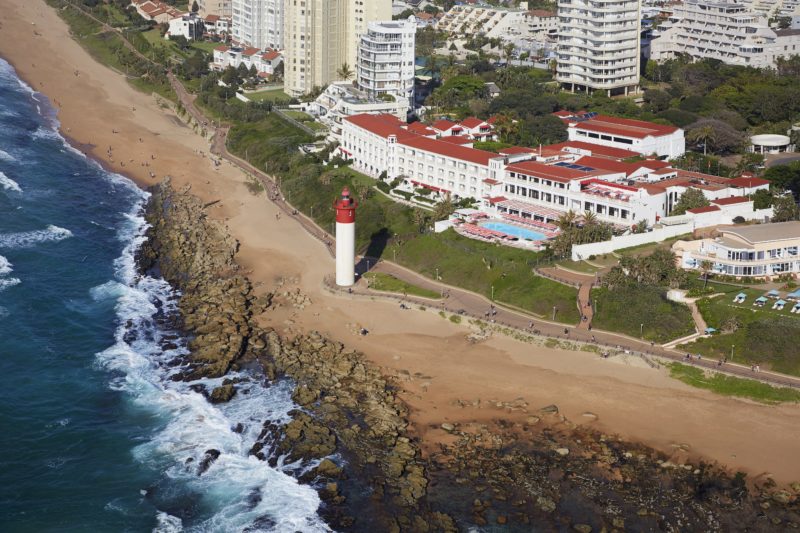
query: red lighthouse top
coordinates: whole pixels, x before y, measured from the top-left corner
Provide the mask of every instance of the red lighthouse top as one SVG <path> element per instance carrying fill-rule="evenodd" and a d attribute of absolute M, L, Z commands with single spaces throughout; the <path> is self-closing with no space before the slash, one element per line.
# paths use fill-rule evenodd
<path fill-rule="evenodd" d="M 336 223 L 355 223 L 355 211 L 358 203 L 351 197 L 349 188 L 345 186 L 342 191 L 341 196 L 335 201 L 333 206 L 336 211 Z"/>

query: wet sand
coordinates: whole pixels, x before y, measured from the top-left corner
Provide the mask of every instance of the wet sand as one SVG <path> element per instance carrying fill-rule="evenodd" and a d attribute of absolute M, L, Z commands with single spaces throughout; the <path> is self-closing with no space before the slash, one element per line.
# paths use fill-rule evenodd
<path fill-rule="evenodd" d="M 287 215 L 276 220 L 277 209 L 263 196 L 253 196 L 245 185 L 247 177 L 226 162 L 217 168 L 208 157 L 208 143 L 181 122 L 153 97 L 133 90 L 121 74 L 98 64 L 70 37 L 66 26 L 42 0 L 8 0 L 0 14 L 0 55 L 12 63 L 27 82 L 55 102 L 63 134 L 87 150 L 88 154 L 146 187 L 169 174 L 177 188 L 187 185 L 205 202 L 221 201 L 209 209 L 210 215 L 226 221 L 232 234 L 243 244 L 238 259 L 260 291 L 271 290 L 279 278 L 296 278 L 298 287 L 314 301 L 302 311 L 285 306 L 262 317 L 265 323 L 285 332 L 313 329 L 362 351 L 390 374 L 397 375 L 412 412 L 413 429 L 428 447 L 447 436 L 437 427 L 443 422 L 463 422 L 522 417 L 525 413 L 509 413 L 491 406 L 488 400 L 509 401 L 524 397 L 529 410 L 556 403 L 564 415 L 577 423 L 591 423 L 599 429 L 654 446 L 682 461 L 686 454 L 672 445 L 688 443 L 691 456 L 717 461 L 755 476 L 770 472 L 779 483 L 800 480 L 800 457 L 795 453 L 800 435 L 800 405 L 766 406 L 747 401 L 720 397 L 670 379 L 665 370 L 655 370 L 632 361 L 605 360 L 592 353 L 556 350 L 499 336 L 474 344 L 467 341 L 468 327 L 456 325 L 430 311 L 400 310 L 396 303 L 352 299 L 327 293 L 322 287 L 322 277 L 333 272 L 334 263 L 321 243 L 308 235 Z M 360 324 L 371 332 L 366 338 L 355 334 Z M 584 412 L 597 414 L 597 422 L 587 422 Z M 466 401 L 471 406 L 463 408 L 457 401 Z M 480 407 L 471 407 L 480 398 Z"/>

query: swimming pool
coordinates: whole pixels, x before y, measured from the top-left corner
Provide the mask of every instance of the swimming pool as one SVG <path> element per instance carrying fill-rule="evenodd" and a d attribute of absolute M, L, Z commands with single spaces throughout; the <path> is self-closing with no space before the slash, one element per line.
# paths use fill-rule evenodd
<path fill-rule="evenodd" d="M 502 222 L 492 221 L 488 221 L 478 224 L 482 227 L 516 237 L 522 239 L 537 240 L 545 240 L 548 238 L 543 234 L 527 228 Z"/>

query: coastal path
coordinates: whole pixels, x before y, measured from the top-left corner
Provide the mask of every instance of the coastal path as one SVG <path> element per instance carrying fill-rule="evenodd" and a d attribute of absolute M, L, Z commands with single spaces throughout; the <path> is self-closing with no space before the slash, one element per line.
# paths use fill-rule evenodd
<path fill-rule="evenodd" d="M 370 259 L 371 266 L 375 269 L 392 275 L 405 282 L 438 292 L 445 296 L 438 304 L 442 311 L 488 321 L 528 333 L 535 333 L 548 337 L 590 343 L 613 350 L 677 361 L 732 375 L 761 381 L 774 385 L 800 388 L 800 378 L 766 371 L 755 373 L 748 367 L 729 362 L 719 367 L 716 361 L 694 357 L 688 361 L 683 353 L 621 334 L 597 330 L 590 330 L 591 318 L 587 321 L 585 327 L 564 325 L 518 310 L 474 292 L 444 284 L 389 261 Z M 311 219 L 292 206 L 281 193 L 278 180 L 228 151 L 226 145 L 228 126 L 217 125 L 211 145 L 212 153 L 227 161 L 261 183 L 266 189 L 268 198 L 286 215 L 294 219 L 312 236 L 324 244 L 330 254 L 334 256 L 335 244 L 334 237 L 321 228 Z M 589 295 L 594 278 L 560 270 L 550 275 L 564 279 L 568 284 L 579 286 L 578 306 L 589 304 Z M 326 282 L 329 289 L 343 296 L 382 296 L 429 307 L 433 304 L 431 300 L 409 296 L 395 296 L 375 292 L 359 285 L 355 288 L 353 293 L 336 289 Z M 194 98 L 171 72 L 170 79 L 182 104 L 200 124 L 212 124 L 194 104 Z M 574 279 L 569 276 L 581 276 Z"/>
<path fill-rule="evenodd" d="M 589 274 L 583 274 L 556 267 L 543 267 L 536 270 L 537 274 L 563 284 L 574 286 L 578 288 L 578 295 L 576 304 L 582 318 L 577 327 L 579 329 L 584 329 L 588 331 L 592 329 L 593 308 L 591 301 L 591 290 L 595 286 L 596 276 Z"/>

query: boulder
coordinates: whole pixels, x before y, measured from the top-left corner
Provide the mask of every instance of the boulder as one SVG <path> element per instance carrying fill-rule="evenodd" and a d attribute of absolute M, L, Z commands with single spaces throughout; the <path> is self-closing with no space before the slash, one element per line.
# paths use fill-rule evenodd
<path fill-rule="evenodd" d="M 223 403 L 230 401 L 236 394 L 236 390 L 235 386 L 231 383 L 215 388 L 211 393 L 209 399 L 212 404 L 216 404 Z"/>

